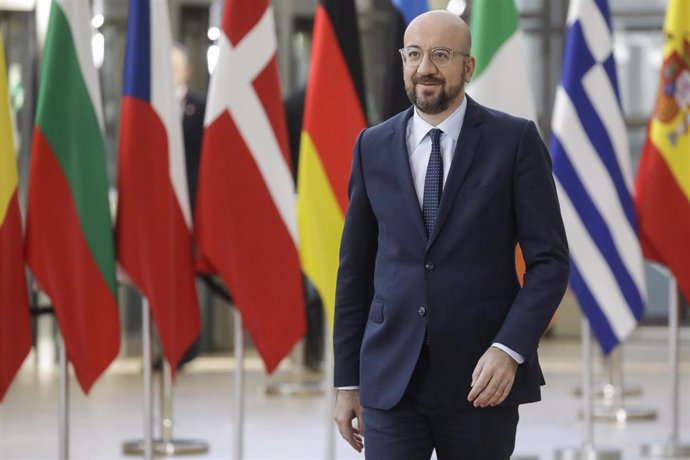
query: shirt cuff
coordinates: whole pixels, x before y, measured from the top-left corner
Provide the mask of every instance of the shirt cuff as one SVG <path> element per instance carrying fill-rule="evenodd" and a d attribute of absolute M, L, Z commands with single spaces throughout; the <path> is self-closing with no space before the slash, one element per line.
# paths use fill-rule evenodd
<path fill-rule="evenodd" d="M 344 386 L 342 387 L 336 387 L 337 390 L 359 390 L 359 386 Z"/>
<path fill-rule="evenodd" d="M 492 347 L 498 348 L 506 353 L 514 360 L 519 364 L 523 364 L 525 360 L 523 356 L 506 346 L 500 343 L 492 343 Z"/>

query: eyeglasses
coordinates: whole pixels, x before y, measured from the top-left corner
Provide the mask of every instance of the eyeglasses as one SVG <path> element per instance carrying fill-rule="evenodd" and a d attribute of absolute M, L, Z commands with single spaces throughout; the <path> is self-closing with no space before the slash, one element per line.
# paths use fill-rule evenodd
<path fill-rule="evenodd" d="M 431 62 L 438 68 L 447 67 L 451 62 L 452 58 L 455 53 L 468 57 L 471 55 L 467 52 L 443 47 L 438 47 L 427 50 L 423 50 L 417 47 L 407 47 L 398 50 L 401 55 L 404 64 L 413 67 L 420 65 L 423 59 L 424 54 L 428 52 Z"/>

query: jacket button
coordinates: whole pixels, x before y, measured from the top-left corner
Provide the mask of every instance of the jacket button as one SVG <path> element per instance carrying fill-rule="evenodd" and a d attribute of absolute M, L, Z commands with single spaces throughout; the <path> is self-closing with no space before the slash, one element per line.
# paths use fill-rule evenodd
<path fill-rule="evenodd" d="M 428 271 L 433 271 L 435 269 L 435 265 L 431 262 L 427 262 L 424 267 Z"/>
<path fill-rule="evenodd" d="M 426 308 L 424 306 L 420 306 L 418 310 L 418 315 L 421 316 L 425 316 L 426 314 Z"/>

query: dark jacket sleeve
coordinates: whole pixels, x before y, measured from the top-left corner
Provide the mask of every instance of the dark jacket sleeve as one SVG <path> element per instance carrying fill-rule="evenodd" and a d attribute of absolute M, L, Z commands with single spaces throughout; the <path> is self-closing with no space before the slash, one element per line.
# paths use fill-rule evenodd
<path fill-rule="evenodd" d="M 561 301 L 568 283 L 570 267 L 567 241 L 552 173 L 552 166 L 549 154 L 532 121 L 525 123 L 517 150 L 513 180 L 514 209 L 518 235 L 526 266 L 524 284 L 516 298 L 495 340 L 528 358 L 535 354 L 539 341 Z"/>

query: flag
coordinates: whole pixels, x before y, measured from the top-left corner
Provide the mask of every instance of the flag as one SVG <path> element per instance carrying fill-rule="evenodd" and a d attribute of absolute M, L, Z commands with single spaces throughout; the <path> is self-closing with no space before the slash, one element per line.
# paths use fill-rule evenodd
<path fill-rule="evenodd" d="M 18 200 L 18 181 L 10 111 L 2 35 L 0 33 L 0 255 L 0 403 L 15 375 L 31 348 L 31 334 L 26 282 L 24 268 L 24 256 L 22 250 L 22 223 Z"/>
<path fill-rule="evenodd" d="M 353 0 L 320 0 L 315 13 L 311 63 L 307 82 L 298 179 L 298 222 L 301 241 L 300 254 L 303 269 L 316 288 L 322 300 L 329 323 L 333 324 L 335 304 L 335 290 L 341 233 L 344 225 L 344 215 L 348 205 L 347 186 L 352 158 L 352 149 L 358 133 L 366 127 L 356 10 Z"/>
<path fill-rule="evenodd" d="M 607 354 L 633 330 L 642 314 L 646 288 L 640 247 L 636 231 L 637 226 L 631 195 L 632 181 L 628 140 L 617 87 L 609 6 L 606 0 L 572 0 L 569 7 L 561 84 L 557 88 L 552 125 L 553 134 L 551 149 L 555 178 L 571 254 L 571 286 L 603 350 Z"/>
<path fill-rule="evenodd" d="M 195 219 L 198 243 L 202 257 L 223 279 L 243 317 L 243 322 L 263 359 L 267 369 L 270 373 L 305 333 L 305 312 L 302 283 L 297 249 L 298 239 L 295 212 L 295 198 L 286 128 L 278 77 L 273 9 L 266 0 L 227 0 L 224 7 L 217 65 L 211 79 L 206 112 Z"/>
<path fill-rule="evenodd" d="M 531 120 L 536 120 L 537 116 L 527 70 L 526 51 L 523 34 L 519 26 L 519 17 L 513 0 L 479 0 L 472 3 L 470 26 L 472 38 L 472 52 L 476 61 L 476 68 L 472 79 L 467 88 L 468 93 L 480 103 L 489 107 Z M 520 246 L 516 247 L 516 267 L 521 283 L 525 272 L 525 265 Z"/>
<path fill-rule="evenodd" d="M 91 10 L 82 0 L 57 0 L 52 3 L 42 63 L 31 156 L 26 238 L 27 261 L 36 279 L 51 299 L 70 360 L 82 389 L 88 393 L 93 383 L 119 353 L 120 329 L 117 308 L 113 234 L 109 208 L 100 89 L 91 51 Z"/>
<path fill-rule="evenodd" d="M 667 266 L 672 272 L 684 297 L 690 300 L 690 247 L 688 242 L 690 235 L 690 11 L 690 3 L 686 0 L 669 0 L 664 29 L 666 40 L 660 82 L 655 110 L 649 122 L 646 142 L 643 149 L 635 186 L 635 203 L 640 226 L 640 238 L 644 255 Z"/>
<path fill-rule="evenodd" d="M 384 96 L 382 116 L 386 119 L 408 108 L 411 104 L 405 92 L 402 68 L 402 62 L 398 51 L 403 45 L 404 32 L 411 21 L 417 16 L 429 10 L 428 0 L 391 0 L 394 15 L 390 32 L 391 45 L 386 57 L 388 61 L 387 65 L 384 89 Z"/>
<path fill-rule="evenodd" d="M 172 369 L 176 369 L 179 362 L 200 332 L 199 309 L 195 287 L 192 251 L 191 211 L 188 195 L 180 107 L 175 98 L 171 57 L 172 43 L 167 1 L 162 0 L 130 0 L 121 115 L 118 178 L 118 207 L 116 237 L 117 257 L 123 269 L 148 300 L 164 354 Z"/>
<path fill-rule="evenodd" d="M 475 0 L 472 4 L 470 23 L 472 39 L 472 53 L 476 60 L 476 69 L 472 79 L 467 88 L 468 93 L 480 103 L 489 107 L 531 120 L 536 120 L 536 112 L 527 70 L 527 63 L 524 36 L 519 26 L 518 14 L 513 0 Z"/>

